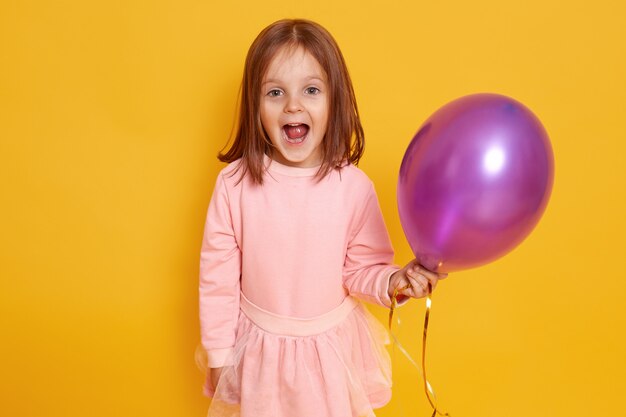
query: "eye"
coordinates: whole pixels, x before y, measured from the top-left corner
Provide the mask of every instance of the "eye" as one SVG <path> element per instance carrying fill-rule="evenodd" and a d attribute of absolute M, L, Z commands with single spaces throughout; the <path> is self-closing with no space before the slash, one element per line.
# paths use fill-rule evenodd
<path fill-rule="evenodd" d="M 272 89 L 266 94 L 270 97 L 277 97 L 282 95 L 283 94 L 281 90 L 277 89 Z"/>
<path fill-rule="evenodd" d="M 305 89 L 306 94 L 308 94 L 315 95 L 320 93 L 321 91 L 319 88 L 315 87 L 309 87 Z"/>

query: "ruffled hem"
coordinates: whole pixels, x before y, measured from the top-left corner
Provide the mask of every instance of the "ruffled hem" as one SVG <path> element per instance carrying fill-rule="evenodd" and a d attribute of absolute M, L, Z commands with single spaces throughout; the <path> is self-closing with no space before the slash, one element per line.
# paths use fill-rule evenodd
<path fill-rule="evenodd" d="M 387 331 L 360 302 L 356 304 L 339 323 L 321 333 L 305 336 L 296 336 L 274 333 L 260 327 L 242 312 L 239 318 L 233 365 L 224 368 L 216 390 L 212 390 L 208 378 L 204 390 L 205 395 L 213 398 L 207 417 L 374 417 L 373 409 L 381 407 L 388 403 L 391 397 L 391 362 L 384 345 L 389 342 Z"/>

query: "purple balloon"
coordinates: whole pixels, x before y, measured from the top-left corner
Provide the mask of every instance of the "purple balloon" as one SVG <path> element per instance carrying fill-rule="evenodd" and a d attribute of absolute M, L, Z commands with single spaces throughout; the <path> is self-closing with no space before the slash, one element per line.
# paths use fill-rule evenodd
<path fill-rule="evenodd" d="M 501 257 L 521 243 L 537 224 L 546 207 L 552 187 L 554 175 L 554 157 L 546 131 L 536 116 L 522 104 L 508 97 L 494 94 L 474 94 L 452 101 L 435 112 L 421 127 L 407 148 L 400 170 L 397 194 L 400 219 L 407 239 L 418 261 L 429 269 L 441 272 L 449 272 L 480 266 Z"/>

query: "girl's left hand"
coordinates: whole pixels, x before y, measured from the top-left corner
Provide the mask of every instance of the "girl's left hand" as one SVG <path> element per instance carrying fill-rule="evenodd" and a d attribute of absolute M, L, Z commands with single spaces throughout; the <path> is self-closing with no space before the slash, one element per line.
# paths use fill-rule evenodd
<path fill-rule="evenodd" d="M 210 375 L 210 379 L 212 386 L 213 390 L 215 390 L 222 373 L 223 368 L 209 368 Z"/>
<path fill-rule="evenodd" d="M 429 294 L 429 282 L 431 287 L 431 293 L 435 288 L 439 280 L 446 278 L 448 273 L 437 273 L 429 270 L 419 264 L 417 260 L 413 260 L 400 270 L 395 272 L 390 278 L 389 289 L 389 297 L 391 298 L 395 289 L 400 287 L 398 294 L 414 298 L 421 298 Z"/>

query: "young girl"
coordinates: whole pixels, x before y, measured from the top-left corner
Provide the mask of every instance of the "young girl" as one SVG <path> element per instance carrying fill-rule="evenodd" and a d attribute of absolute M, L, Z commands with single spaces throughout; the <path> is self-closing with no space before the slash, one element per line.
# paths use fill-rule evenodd
<path fill-rule="evenodd" d="M 391 397 L 390 361 L 384 346 L 386 331 L 357 299 L 388 307 L 394 290 L 402 287 L 401 297 L 423 297 L 444 275 L 432 273 L 414 261 L 401 269 L 392 264 L 393 253 L 373 186 L 365 174 L 356 167 L 364 149 L 364 138 L 351 81 L 340 50 L 331 35 L 318 24 L 305 20 L 281 20 L 264 29 L 253 43 L 246 58 L 237 134 L 231 148 L 219 158 L 230 163 L 219 175 L 208 210 L 200 261 L 200 311 L 202 343 L 208 355 L 209 370 L 204 393 L 213 398 L 208 416 L 279 417 L 329 417 L 374 416 L 372 409 L 385 405 Z"/>

